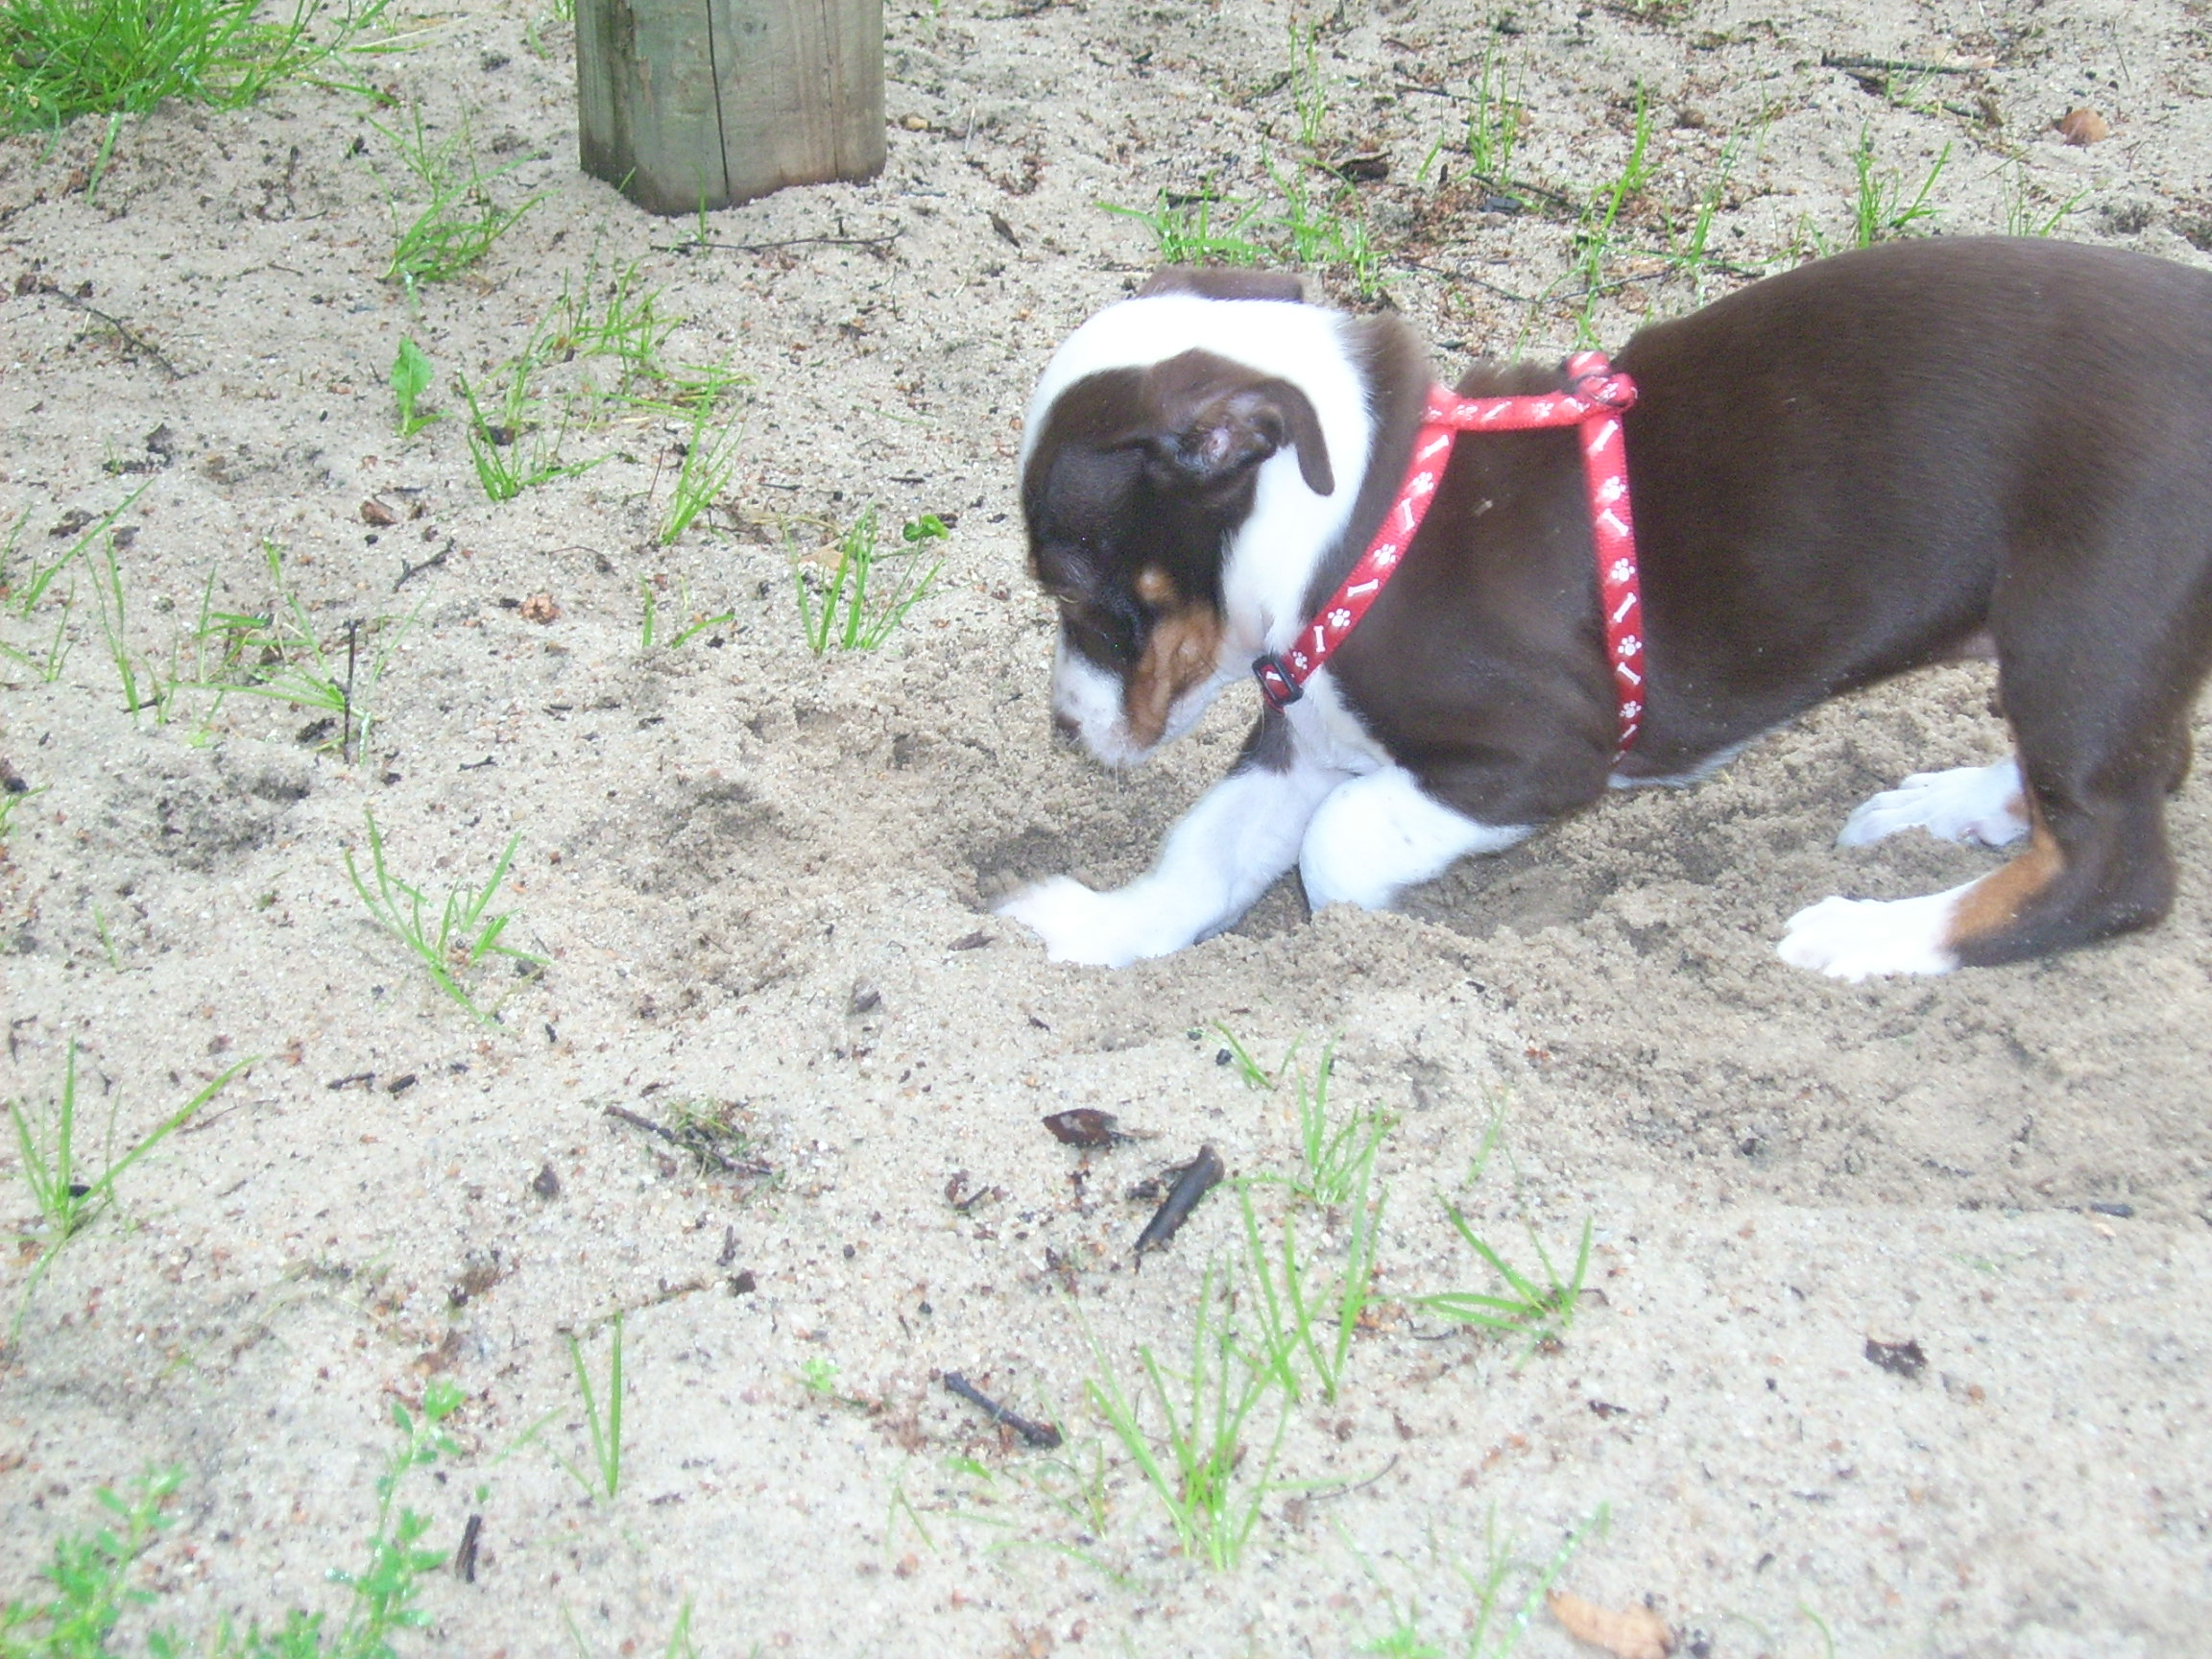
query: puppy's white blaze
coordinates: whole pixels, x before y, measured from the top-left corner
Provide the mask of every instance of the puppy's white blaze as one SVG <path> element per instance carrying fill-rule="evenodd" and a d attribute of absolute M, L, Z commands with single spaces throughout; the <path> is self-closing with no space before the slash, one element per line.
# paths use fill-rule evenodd
<path fill-rule="evenodd" d="M 1350 902 L 1370 909 L 1388 908 L 1407 887 L 1436 877 L 1462 855 L 1502 851 L 1529 836 L 1535 827 L 1485 825 L 1439 803 L 1422 791 L 1410 771 L 1391 765 L 1342 784 L 1322 803 L 1306 832 L 1299 861 L 1310 905 L 1317 911 L 1332 903 Z"/>
<path fill-rule="evenodd" d="M 1133 738 L 1127 722 L 1123 681 L 1070 648 L 1063 635 L 1056 644 L 1050 703 L 1055 715 L 1074 723 L 1079 739 L 1099 762 L 1118 768 L 1135 766 L 1157 748 L 1178 739 L 1198 723 L 1221 689 L 1238 680 L 1239 673 L 1221 669 L 1173 700 L 1160 738 L 1151 745 L 1140 745 Z"/>
<path fill-rule="evenodd" d="M 1854 901 L 1833 896 L 1791 916 L 1776 951 L 1789 964 L 1857 982 L 1871 976 L 1904 974 L 1941 974 L 1960 965 L 1947 942 L 1953 918 L 1962 898 L 1976 883 L 1970 882 L 1940 893 L 1894 902 Z"/>
<path fill-rule="evenodd" d="M 1995 848 L 2017 840 L 2029 833 L 2021 777 L 2016 757 L 1993 764 L 1909 775 L 1896 789 L 1881 792 L 1856 807 L 1838 835 L 1839 846 L 1864 846 L 1914 827 L 1941 839 L 1954 842 L 1977 841 Z"/>
<path fill-rule="evenodd" d="M 1366 390 L 1344 342 L 1351 318 L 1319 307 L 1273 301 L 1221 301 L 1190 295 L 1164 295 L 1119 302 L 1094 316 L 1064 342 L 1042 375 L 1027 410 L 1020 462 L 1022 476 L 1053 403 L 1074 383 L 1106 370 L 1147 367 L 1200 349 L 1298 387 L 1312 404 L 1328 451 L 1334 489 L 1325 497 L 1307 489 L 1294 453 L 1285 450 L 1261 465 L 1252 513 L 1232 538 L 1224 563 L 1225 649 L 1246 656 L 1286 646 L 1304 619 L 1300 604 L 1319 555 L 1340 538 L 1363 481 L 1373 429 Z"/>
<path fill-rule="evenodd" d="M 1313 807 L 1342 781 L 1342 774 L 1301 761 L 1285 773 L 1257 768 L 1237 772 L 1209 791 L 1171 831 L 1152 871 L 1124 887 L 1101 894 L 1063 876 L 1028 889 L 998 906 L 998 912 L 1039 932 L 1052 960 L 1116 967 L 1172 952 L 1230 926 L 1293 860 Z"/>
<path fill-rule="evenodd" d="M 1133 758 L 1126 725 L 1121 681 L 1073 650 L 1062 635 L 1056 645 L 1052 675 L 1051 707 L 1055 715 L 1074 723 L 1080 739 L 1095 757 L 1110 765 L 1125 765 Z"/>

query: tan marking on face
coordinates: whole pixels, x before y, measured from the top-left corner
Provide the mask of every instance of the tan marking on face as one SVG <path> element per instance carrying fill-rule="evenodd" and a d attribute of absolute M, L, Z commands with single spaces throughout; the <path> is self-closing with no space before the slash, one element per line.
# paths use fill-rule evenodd
<path fill-rule="evenodd" d="M 1165 571 L 1156 565 L 1148 565 L 1140 570 L 1134 582 L 1134 590 L 1138 598 L 1156 608 L 1165 608 L 1176 599 L 1177 594 L 1174 583 Z"/>
<path fill-rule="evenodd" d="M 1954 950 L 1969 941 L 1984 938 L 2012 925 L 2034 899 L 2049 888 L 2064 870 L 2064 854 L 2039 816 L 2032 807 L 2032 826 L 2030 848 L 2003 867 L 1974 884 L 1961 897 L 1949 922 L 1945 943 Z"/>
<path fill-rule="evenodd" d="M 1152 630 L 1142 658 L 1125 685 L 1124 707 L 1131 738 L 1143 748 L 1160 741 L 1175 700 L 1213 674 L 1223 632 L 1220 616 L 1210 604 L 1194 603 L 1161 617 Z"/>

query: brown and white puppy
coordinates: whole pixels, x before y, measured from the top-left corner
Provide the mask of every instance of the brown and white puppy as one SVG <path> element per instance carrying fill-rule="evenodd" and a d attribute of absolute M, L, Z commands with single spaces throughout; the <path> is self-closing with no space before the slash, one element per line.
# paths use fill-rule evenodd
<path fill-rule="evenodd" d="M 1642 572 L 1647 683 L 1642 734 L 1619 762 L 1579 462 L 1571 429 L 1463 436 L 1401 570 L 1298 703 L 1263 713 L 1236 769 L 1174 828 L 1153 871 L 1112 893 L 1055 878 L 1005 903 L 1061 959 L 1115 964 L 1171 951 L 1228 926 L 1295 860 L 1311 904 L 1383 906 L 1465 854 L 1500 850 L 1618 786 L 1693 781 L 1819 701 L 1923 664 L 1993 653 L 2017 756 L 1993 765 L 1913 776 L 1853 812 L 1839 839 L 1858 845 L 1916 826 L 1949 839 L 2029 845 L 1998 871 L 1951 891 L 1890 903 L 1830 899 L 1791 917 L 1779 950 L 1789 962 L 1848 978 L 2011 961 L 2155 923 L 2169 910 L 2176 880 L 2162 812 L 2190 764 L 2189 719 L 2212 649 L 2212 276 L 2141 255 L 2041 240 L 1943 239 L 1895 244 L 1807 265 L 1637 334 L 1613 360 L 1641 392 L 1624 426 Z M 1183 731 L 1263 651 L 1281 651 L 1366 545 L 1403 475 L 1429 378 L 1421 349 L 1401 323 L 1309 306 L 1292 278 L 1170 271 L 1081 327 L 1051 360 L 1029 410 L 1021 480 L 1034 569 L 1063 614 L 1053 688 L 1054 718 L 1108 764 L 1130 765 Z M 1555 369 L 1479 365 L 1457 389 L 1475 397 L 1559 389 Z"/>

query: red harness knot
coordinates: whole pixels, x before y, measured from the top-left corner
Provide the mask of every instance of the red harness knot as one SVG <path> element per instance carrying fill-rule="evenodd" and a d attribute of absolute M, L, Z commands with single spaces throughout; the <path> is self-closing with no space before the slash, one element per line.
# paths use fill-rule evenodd
<path fill-rule="evenodd" d="M 1636 402 L 1636 388 L 1628 376 L 1615 373 L 1602 353 L 1582 351 L 1567 359 L 1565 390 L 1533 396 L 1467 398 L 1438 385 L 1431 388 L 1405 479 L 1372 541 L 1342 584 L 1282 653 L 1265 653 L 1252 666 L 1267 703 L 1280 709 L 1302 697 L 1304 683 L 1318 671 L 1366 613 L 1408 549 L 1441 481 L 1457 433 L 1576 426 L 1582 455 L 1607 661 L 1617 692 L 1617 759 L 1627 752 L 1642 726 L 1644 669 L 1639 581 L 1621 414 Z"/>

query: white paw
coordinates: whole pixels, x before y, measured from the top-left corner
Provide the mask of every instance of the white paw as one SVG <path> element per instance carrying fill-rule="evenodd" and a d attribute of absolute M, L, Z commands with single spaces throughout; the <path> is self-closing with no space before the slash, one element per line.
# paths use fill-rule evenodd
<path fill-rule="evenodd" d="M 1995 848 L 2022 838 L 2029 830 L 2016 760 L 2008 759 L 1985 767 L 1954 769 L 1911 775 L 1897 788 L 1878 794 L 1855 808 L 1837 838 L 1839 846 L 1864 846 L 1915 826 L 1941 839 L 1956 842 L 1977 841 Z"/>
<path fill-rule="evenodd" d="M 1058 877 L 1028 888 L 997 905 L 997 913 L 1026 926 L 1042 938 L 1050 960 L 1109 967 L 1123 967 L 1142 957 L 1166 953 L 1177 946 L 1149 949 L 1129 904 L 1119 893 L 1099 893 L 1068 877 Z"/>
<path fill-rule="evenodd" d="M 1949 926 L 1960 898 L 1973 883 L 1943 892 L 1896 902 L 1854 901 L 1833 896 L 1791 916 L 1777 950 L 1783 960 L 1794 966 L 1857 982 L 1870 976 L 1902 974 L 1937 974 L 1951 972 L 1959 963 L 1948 943 Z"/>

